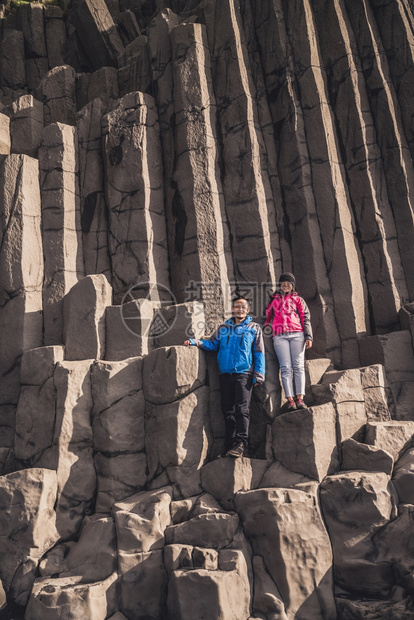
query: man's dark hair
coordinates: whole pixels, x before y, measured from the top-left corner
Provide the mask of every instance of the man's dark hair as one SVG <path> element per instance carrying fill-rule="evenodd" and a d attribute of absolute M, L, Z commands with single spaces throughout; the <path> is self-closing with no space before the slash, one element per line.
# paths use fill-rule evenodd
<path fill-rule="evenodd" d="M 248 306 L 250 307 L 250 302 L 246 297 L 242 295 L 237 295 L 239 296 L 234 297 L 232 301 L 232 305 L 233 307 L 235 303 L 240 300 L 246 301 Z"/>

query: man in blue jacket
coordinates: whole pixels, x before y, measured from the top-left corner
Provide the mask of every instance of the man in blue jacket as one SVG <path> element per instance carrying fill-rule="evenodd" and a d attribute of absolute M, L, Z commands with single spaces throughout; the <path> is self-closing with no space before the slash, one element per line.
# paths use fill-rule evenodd
<path fill-rule="evenodd" d="M 221 400 L 221 407 L 225 419 L 226 437 L 226 451 L 225 456 L 239 457 L 243 456 L 248 440 L 252 387 L 260 384 L 264 381 L 265 373 L 265 361 L 263 336 L 261 327 L 248 315 L 249 309 L 249 302 L 243 297 L 239 296 L 232 301 L 232 312 L 233 316 L 218 327 L 208 340 L 189 339 L 183 343 L 187 346 L 197 346 L 206 351 L 217 351 L 217 358 L 220 374 Z"/>

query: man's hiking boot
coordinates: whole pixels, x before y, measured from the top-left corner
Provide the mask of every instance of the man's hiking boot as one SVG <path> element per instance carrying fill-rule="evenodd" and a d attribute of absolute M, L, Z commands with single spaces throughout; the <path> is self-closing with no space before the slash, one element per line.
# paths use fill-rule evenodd
<path fill-rule="evenodd" d="M 236 444 L 227 452 L 226 456 L 230 456 L 236 458 L 242 457 L 244 453 L 244 447 L 243 443 L 239 442 L 241 443 Z"/>

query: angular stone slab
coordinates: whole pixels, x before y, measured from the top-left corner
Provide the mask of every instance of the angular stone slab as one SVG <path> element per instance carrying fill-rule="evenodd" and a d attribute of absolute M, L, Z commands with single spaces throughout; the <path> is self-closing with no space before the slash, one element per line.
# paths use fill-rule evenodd
<path fill-rule="evenodd" d="M 391 567 L 377 565 L 374 560 L 372 536 L 389 521 L 392 515 L 392 499 L 390 494 L 391 488 L 388 474 L 356 471 L 335 474 L 322 481 L 320 499 L 323 512 L 333 547 L 335 578 L 337 585 L 368 596 L 390 591 Z"/>
<path fill-rule="evenodd" d="M 273 437 L 272 446 L 275 459 L 279 461 L 290 470 L 320 481 L 327 475 L 334 472 L 338 466 L 338 457 L 337 453 L 335 411 L 331 402 L 322 405 L 281 415 L 275 419 L 272 425 L 272 431 Z"/>
<path fill-rule="evenodd" d="M 88 275 L 78 281 L 64 297 L 63 304 L 63 337 L 65 348 L 65 356 L 67 360 L 100 359 L 105 359 L 105 339 L 106 335 L 105 322 L 105 316 L 106 308 L 112 304 L 112 289 L 105 274 Z"/>
<path fill-rule="evenodd" d="M 236 514 L 219 513 L 201 514 L 183 523 L 168 527 L 165 532 L 165 540 L 166 544 L 175 544 L 196 545 L 210 548 L 220 549 L 229 545 L 232 541 L 239 525 L 239 520 Z"/>
<path fill-rule="evenodd" d="M 43 109 L 43 105 L 31 95 L 23 95 L 10 105 L 10 122 L 11 144 L 11 152 L 25 154 L 32 157 L 36 157 L 41 142 L 44 124 Z"/>
<path fill-rule="evenodd" d="M 158 349 L 152 352 L 144 358 L 143 377 L 144 394 L 147 402 L 157 405 L 170 403 L 186 395 L 205 384 L 207 367 L 206 366 L 205 354 L 196 347 L 175 346 Z"/>
<path fill-rule="evenodd" d="M 104 149 L 105 177 L 105 193 L 109 214 L 109 249 L 111 260 L 115 303 L 119 303 L 128 290 L 135 286 L 140 287 L 140 297 L 146 297 L 153 301 L 170 298 L 166 233 L 164 207 L 162 161 L 157 112 L 154 100 L 147 94 L 136 92 L 127 95 L 120 100 L 117 107 L 102 119 L 102 132 Z"/>
<path fill-rule="evenodd" d="M 265 472 L 258 488 L 297 488 L 309 493 L 315 488 L 319 487 L 318 483 L 317 483 L 306 475 L 294 472 L 288 469 L 279 462 L 275 460 L 268 468 Z"/>
<path fill-rule="evenodd" d="M 59 123 L 46 126 L 44 130 L 42 145 L 39 149 L 40 182 L 42 201 L 42 236 L 45 261 L 45 275 L 43 295 L 44 317 L 44 344 L 63 344 L 63 297 L 84 274 L 79 198 L 78 175 L 77 138 L 75 128 Z M 70 247 L 70 253 L 66 250 Z"/>
<path fill-rule="evenodd" d="M 389 385 L 385 373 L 384 367 L 380 364 L 376 364 L 360 368 L 363 391 L 368 421 L 387 421 L 391 419 L 391 411 L 394 412 L 394 405 Z"/>
<path fill-rule="evenodd" d="M 330 541 L 315 496 L 300 491 L 289 489 L 261 489 L 236 493 L 235 504 L 245 532 L 251 542 L 254 554 L 262 556 L 266 569 L 280 592 L 288 617 L 302 616 L 304 618 L 337 618 L 333 596 L 332 553 Z M 305 555 L 306 562 L 302 561 Z"/>
<path fill-rule="evenodd" d="M 200 338 L 204 337 L 207 329 L 206 318 L 204 310 L 204 305 L 198 301 L 190 301 L 190 302 L 168 306 L 164 305 L 155 310 L 153 322 L 150 328 L 150 334 L 154 333 L 152 345 L 154 349 L 167 346 L 172 346 L 183 342 L 189 338 Z M 159 334 L 156 326 L 160 321 L 163 327 L 159 329 Z"/>
<path fill-rule="evenodd" d="M 361 443 L 351 438 L 349 438 L 342 443 L 342 451 L 341 470 L 383 472 L 390 476 L 392 473 L 394 465 L 394 459 L 392 455 L 385 450 L 369 445 Z"/>
<path fill-rule="evenodd" d="M 42 555 L 55 544 L 59 537 L 56 527 L 56 514 L 54 510 L 57 490 L 57 477 L 55 472 L 47 469 L 34 468 L 12 473 L 0 478 L 1 529 L 0 542 L 0 552 L 3 559 L 0 568 L 0 577 L 7 592 L 12 588 L 13 599 L 19 598 L 20 604 L 25 605 L 27 601 L 35 576 L 36 567 Z"/>
<path fill-rule="evenodd" d="M 258 487 L 265 471 L 268 465 L 266 461 L 257 459 L 239 458 L 241 459 L 223 458 L 207 463 L 201 470 L 201 484 L 204 490 L 209 493 L 218 500 L 224 509 L 229 511 L 234 509 L 234 494 L 241 490 L 250 490 Z"/>
<path fill-rule="evenodd" d="M 41 212 L 38 162 L 27 155 L 12 155 L 7 157 L 1 169 L 0 182 L 0 235 L 1 239 L 0 258 L 0 329 L 2 336 L 2 345 L 0 349 L 0 445 L 10 446 L 14 432 L 14 417 L 20 390 L 20 359 L 23 351 L 43 345 L 42 308 L 42 285 L 44 273 L 43 253 L 41 237 Z"/>
<path fill-rule="evenodd" d="M 390 421 L 388 422 L 371 422 L 367 424 L 366 430 L 365 443 L 387 451 L 397 460 L 405 448 L 409 446 L 413 441 L 414 435 L 414 422 L 410 421 Z"/>
<path fill-rule="evenodd" d="M 106 618 L 116 610 L 117 604 L 116 592 L 117 588 L 118 575 L 116 572 L 103 581 L 87 584 L 79 583 L 79 578 L 73 577 L 40 580 L 35 583 L 32 591 L 26 613 L 26 620 L 57 620 L 67 614 L 68 618 L 72 614 L 74 609 L 78 610 L 79 615 L 90 620 L 100 620 Z"/>

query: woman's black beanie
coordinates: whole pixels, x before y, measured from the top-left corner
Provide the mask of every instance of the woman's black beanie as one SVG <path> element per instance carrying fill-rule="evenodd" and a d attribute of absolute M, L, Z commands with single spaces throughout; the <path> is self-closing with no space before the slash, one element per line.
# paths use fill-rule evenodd
<path fill-rule="evenodd" d="M 293 289 L 297 288 L 296 287 L 296 280 L 293 274 L 289 272 L 282 273 L 279 279 L 279 287 L 281 283 L 286 281 L 290 282 L 293 286 Z"/>

